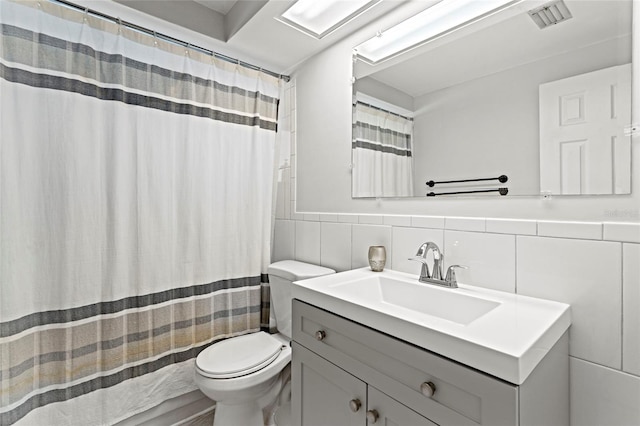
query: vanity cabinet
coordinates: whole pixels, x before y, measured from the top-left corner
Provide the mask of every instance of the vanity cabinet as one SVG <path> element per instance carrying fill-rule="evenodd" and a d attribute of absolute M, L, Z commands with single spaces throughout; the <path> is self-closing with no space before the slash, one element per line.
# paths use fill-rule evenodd
<path fill-rule="evenodd" d="M 293 341 L 292 377 L 295 377 L 292 388 L 295 406 L 294 413 L 295 424 L 314 426 L 328 425 L 361 426 L 367 424 L 392 424 L 400 426 L 436 426 L 434 423 L 378 390 Z"/>
<path fill-rule="evenodd" d="M 292 384 L 292 395 L 300 396 L 295 401 L 297 412 L 297 424 L 314 425 L 333 425 L 360 426 L 366 423 L 366 407 L 361 404 L 366 403 L 367 389 L 367 384 L 321 357 L 293 342 L 292 347 L 295 355 L 292 359 L 292 375 L 297 379 Z"/>
<path fill-rule="evenodd" d="M 412 426 L 423 425 L 559 425 L 568 424 L 568 346 L 566 333 L 522 385 L 509 383 L 365 326 L 295 299 L 293 303 L 292 358 L 292 413 L 294 425 L 347 425 L 392 424 Z"/>

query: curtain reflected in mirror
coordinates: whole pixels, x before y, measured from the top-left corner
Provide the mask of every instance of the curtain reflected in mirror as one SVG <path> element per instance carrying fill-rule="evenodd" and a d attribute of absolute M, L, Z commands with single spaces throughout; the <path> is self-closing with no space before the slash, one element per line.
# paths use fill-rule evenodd
<path fill-rule="evenodd" d="M 404 197 L 413 195 L 413 159 L 412 155 L 413 119 L 385 109 L 382 103 L 376 107 L 374 98 L 367 98 L 368 103 L 359 100 L 357 95 L 353 110 L 352 174 L 352 197 Z"/>

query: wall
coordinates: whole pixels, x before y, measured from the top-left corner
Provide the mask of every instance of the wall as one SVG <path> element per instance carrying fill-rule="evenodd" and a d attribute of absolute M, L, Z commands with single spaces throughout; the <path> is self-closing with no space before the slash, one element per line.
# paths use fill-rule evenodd
<path fill-rule="evenodd" d="M 358 79 L 354 86 L 356 92 L 362 93 L 373 97 L 379 100 L 401 108 L 408 111 L 414 111 L 414 98 L 411 96 L 395 88 L 380 82 L 370 77 L 363 77 L 365 78 Z M 393 112 L 398 112 L 394 110 L 388 109 Z M 375 105 L 381 107 L 381 105 Z"/>
<path fill-rule="evenodd" d="M 366 266 L 368 245 L 381 244 L 388 248 L 388 267 L 418 275 L 420 266 L 406 261 L 424 241 L 434 241 L 444 250 L 446 265 L 458 263 L 472 267 L 458 274 L 460 282 L 526 295 L 571 303 L 573 324 L 570 333 L 571 425 L 640 425 L 640 201 L 640 190 L 628 196 L 586 197 L 515 197 L 510 199 L 352 200 L 350 196 L 350 148 L 351 48 L 374 34 L 376 29 L 402 19 L 402 14 L 390 15 L 385 20 L 308 60 L 295 74 L 295 85 L 291 93 L 296 95 L 297 105 L 292 111 L 291 158 L 286 167 L 289 174 L 288 191 L 278 193 L 278 204 L 284 206 L 276 215 L 273 260 L 296 259 L 342 270 Z M 634 137 L 632 188 L 640 188 L 640 138 Z M 634 115 L 637 121 L 640 84 L 634 84 Z M 634 15 L 638 23 L 640 5 L 634 1 Z M 640 43 L 633 44 L 637 58 Z M 633 40 L 639 39 L 636 25 Z M 637 63 L 633 75 L 639 76 Z"/>

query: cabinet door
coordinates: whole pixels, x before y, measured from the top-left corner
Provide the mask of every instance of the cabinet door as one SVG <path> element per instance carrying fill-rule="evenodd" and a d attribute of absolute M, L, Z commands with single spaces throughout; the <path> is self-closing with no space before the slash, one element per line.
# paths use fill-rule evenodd
<path fill-rule="evenodd" d="M 296 343 L 292 341 L 292 417 L 294 425 L 315 426 L 364 426 L 366 422 L 366 384 L 360 380 L 317 355 Z"/>
<path fill-rule="evenodd" d="M 367 414 L 368 426 L 373 424 L 383 426 L 438 426 L 409 408 L 369 385 L 368 392 L 368 409 Z"/>

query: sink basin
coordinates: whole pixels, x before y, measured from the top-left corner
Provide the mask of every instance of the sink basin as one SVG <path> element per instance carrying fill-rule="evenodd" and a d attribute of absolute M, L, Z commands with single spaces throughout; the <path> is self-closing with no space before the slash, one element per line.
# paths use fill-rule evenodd
<path fill-rule="evenodd" d="M 469 366 L 514 384 L 522 384 L 533 370 L 570 326 L 570 308 L 567 304 L 483 288 L 459 283 L 459 288 L 453 289 L 418 282 L 418 276 L 386 269 L 375 273 L 368 268 L 362 268 L 295 282 L 292 288 L 292 297 L 297 299 Z"/>
<path fill-rule="evenodd" d="M 415 282 L 410 282 L 393 277 L 376 275 L 364 278 L 331 285 L 336 294 L 348 298 L 357 298 L 372 305 L 379 304 L 387 304 L 404 309 L 410 310 L 420 315 L 427 315 L 436 317 L 462 325 L 468 324 L 497 307 L 501 303 L 494 301 L 472 296 L 450 289 L 436 287 L 432 285 Z"/>

